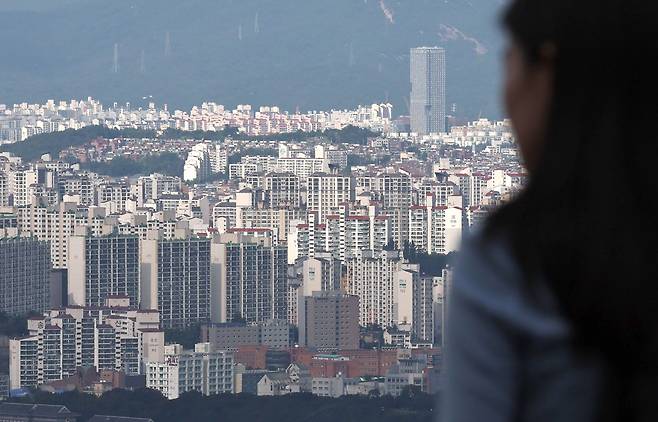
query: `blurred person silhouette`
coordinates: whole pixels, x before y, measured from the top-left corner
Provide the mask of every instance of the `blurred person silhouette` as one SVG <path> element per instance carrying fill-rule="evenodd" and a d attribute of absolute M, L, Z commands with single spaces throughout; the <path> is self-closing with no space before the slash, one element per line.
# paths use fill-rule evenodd
<path fill-rule="evenodd" d="M 505 102 L 529 176 L 528 186 L 514 200 L 500 209 L 465 243 L 456 271 L 449 304 L 445 390 L 443 396 L 443 422 L 562 421 L 658 421 L 658 220 L 656 216 L 658 150 L 655 125 L 658 121 L 658 2 L 646 0 L 512 0 L 503 18 L 511 39 L 506 58 Z"/>

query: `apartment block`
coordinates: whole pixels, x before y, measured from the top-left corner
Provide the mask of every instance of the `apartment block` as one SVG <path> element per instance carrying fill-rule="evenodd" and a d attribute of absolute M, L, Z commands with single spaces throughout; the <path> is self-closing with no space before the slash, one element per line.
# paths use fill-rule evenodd
<path fill-rule="evenodd" d="M 41 384 L 62 379 L 75 373 L 77 367 L 93 367 L 97 370 L 105 369 L 123 371 L 129 375 L 142 374 L 142 362 L 159 359 L 158 350 L 164 343 L 164 334 L 159 328 L 159 314 L 155 311 L 141 310 L 131 306 L 127 298 L 119 298 L 107 298 L 103 307 L 86 307 L 74 306 L 46 311 L 43 316 L 29 318 L 28 323 L 28 336 L 10 340 L 10 378 L 11 388 L 36 387 Z"/>

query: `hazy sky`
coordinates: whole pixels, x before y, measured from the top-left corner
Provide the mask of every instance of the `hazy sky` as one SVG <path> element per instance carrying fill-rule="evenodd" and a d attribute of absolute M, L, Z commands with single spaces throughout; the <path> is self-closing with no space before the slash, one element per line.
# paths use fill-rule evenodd
<path fill-rule="evenodd" d="M 447 48 L 448 68 L 448 104 L 456 103 L 457 113 L 472 117 L 479 115 L 499 116 L 499 61 L 502 39 L 496 20 L 501 6 L 500 0 L 306 0 L 117 0 L 1 0 L 0 5 L 0 34 L 6 41 L 0 73 L 0 102 L 41 101 L 46 99 L 94 96 L 104 101 L 136 101 L 149 94 L 158 101 L 185 108 L 208 99 L 231 105 L 240 103 L 281 105 L 289 109 L 319 109 L 352 107 L 360 103 L 388 101 L 394 104 L 396 114 L 406 114 L 409 88 L 409 48 L 421 45 L 439 45 Z"/>

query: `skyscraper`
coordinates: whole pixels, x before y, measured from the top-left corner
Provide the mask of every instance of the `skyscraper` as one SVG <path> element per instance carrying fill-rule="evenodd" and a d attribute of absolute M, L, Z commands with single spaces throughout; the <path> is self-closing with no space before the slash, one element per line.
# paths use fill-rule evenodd
<path fill-rule="evenodd" d="M 445 132 L 445 81 L 446 77 L 445 62 L 445 49 L 437 47 L 420 47 L 411 49 L 410 56 L 411 96 L 410 104 L 411 122 L 411 131 L 423 135 L 431 133 Z"/>

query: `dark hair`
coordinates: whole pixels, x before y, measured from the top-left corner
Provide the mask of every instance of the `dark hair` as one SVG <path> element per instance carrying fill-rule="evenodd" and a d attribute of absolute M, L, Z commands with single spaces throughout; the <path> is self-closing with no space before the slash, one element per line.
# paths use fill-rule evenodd
<path fill-rule="evenodd" d="M 601 419 L 632 421 L 658 420 L 658 370 L 658 166 L 658 104 L 658 9 L 653 0 L 515 0 L 508 8 L 503 20 L 514 41 L 522 50 L 529 65 L 538 62 L 545 45 L 553 46 L 554 88 L 545 145 L 539 162 L 533 170 L 527 187 L 515 200 L 492 215 L 484 233 L 505 235 L 529 280 L 545 279 L 575 330 L 574 341 L 579 351 L 596 354 L 604 359 L 609 369 L 606 388 L 607 396 L 601 407 Z"/>

